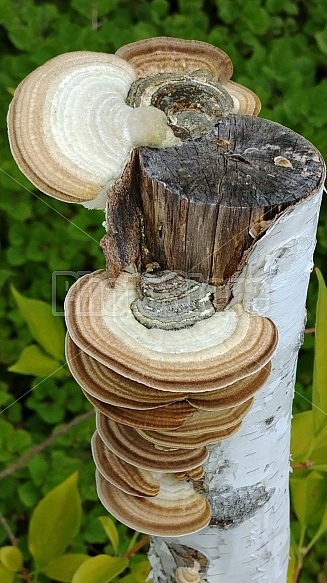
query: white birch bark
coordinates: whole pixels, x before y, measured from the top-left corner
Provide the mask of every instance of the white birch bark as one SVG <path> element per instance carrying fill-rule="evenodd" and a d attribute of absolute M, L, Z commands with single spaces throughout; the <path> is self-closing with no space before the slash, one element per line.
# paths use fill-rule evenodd
<path fill-rule="evenodd" d="M 302 340 L 306 315 L 305 304 L 309 277 L 311 272 L 318 216 L 322 192 L 322 187 L 319 192 L 285 211 L 270 227 L 265 234 L 254 246 L 234 287 L 234 297 L 249 311 L 272 319 L 278 328 L 279 336 L 278 346 L 272 362 L 273 368 L 269 380 L 256 396 L 254 406 L 243 422 L 242 428 L 232 437 L 213 446 L 206 467 L 206 484 L 212 509 L 213 521 L 218 526 L 210 526 L 195 534 L 176 538 L 152 537 L 149 557 L 152 567 L 151 575 L 155 583 L 170 583 L 175 581 L 176 566 L 191 564 L 180 558 L 183 548 L 186 556 L 190 547 L 206 556 L 206 570 L 201 576 L 211 583 L 286 583 L 289 554 L 289 500 L 288 489 L 290 452 L 289 451 L 291 412 L 297 357 Z"/>

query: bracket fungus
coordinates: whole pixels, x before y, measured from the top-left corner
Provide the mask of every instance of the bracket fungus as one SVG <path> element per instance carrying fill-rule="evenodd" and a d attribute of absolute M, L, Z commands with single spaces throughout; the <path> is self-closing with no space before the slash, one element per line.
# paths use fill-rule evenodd
<path fill-rule="evenodd" d="M 116 281 L 114 289 L 110 286 L 106 272 L 99 270 L 81 278 L 70 288 L 65 301 L 66 322 L 69 334 L 77 346 L 104 365 L 121 375 L 154 388 L 167 391 L 197 393 L 218 389 L 229 385 L 260 370 L 270 359 L 277 343 L 277 331 L 271 320 L 245 312 L 239 304 L 223 312 L 215 312 L 211 317 L 194 323 L 192 327 L 175 330 L 170 330 L 155 328 L 149 329 L 135 319 L 130 306 L 137 298 L 137 278 L 127 273 L 122 273 Z"/>
<path fill-rule="evenodd" d="M 123 460 L 114 454 L 104 443 L 96 431 L 92 438 L 91 445 L 92 453 L 94 461 L 98 470 L 107 481 L 118 487 L 122 491 L 131 495 L 146 496 L 154 496 L 158 494 L 160 489 L 158 480 L 148 471 L 137 467 Z"/>
<path fill-rule="evenodd" d="M 184 117 L 184 125 L 189 126 L 192 115 L 206 117 L 213 126 L 220 115 L 227 115 L 230 111 L 256 115 L 260 109 L 260 101 L 251 91 L 230 81 L 233 69 L 230 59 L 223 51 L 206 43 L 161 37 L 125 46 L 114 55 L 87 51 L 66 53 L 53 58 L 28 75 L 17 88 L 8 113 L 8 132 L 12 153 L 19 167 L 35 186 L 48 195 L 64 201 L 81 203 L 90 208 L 105 208 L 108 190 L 121 176 L 131 157 L 132 150 L 141 146 L 167 147 L 181 143 L 168 124 L 175 125 Z M 159 76 L 153 83 L 151 75 L 163 71 L 163 61 L 169 77 L 165 80 Z M 182 100 L 180 94 L 186 82 L 183 76 L 187 72 L 190 85 Z M 141 72 L 146 78 L 142 80 L 144 86 L 132 86 Z M 152 92 L 164 95 L 170 92 L 170 99 L 156 99 Z M 130 89 L 136 100 L 127 98 Z M 172 87 L 177 84 L 177 92 L 174 96 Z"/>
<path fill-rule="evenodd" d="M 262 107 L 257 95 L 247 88 L 234 82 L 230 81 L 233 71 L 233 66 L 231 60 L 225 52 L 218 48 L 205 42 L 168 37 L 158 37 L 151 39 L 146 39 L 125 45 L 116 51 L 116 55 L 133 65 L 137 78 L 150 77 L 162 73 L 171 72 L 185 74 L 200 70 L 209 72 L 213 78 L 217 80 L 232 98 L 234 103 L 233 108 L 234 113 L 240 113 L 252 115 L 257 115 Z"/>
<path fill-rule="evenodd" d="M 187 481 L 178 481 L 173 475 L 165 474 L 159 477 L 160 491 L 158 495 L 153 497 L 145 497 L 132 496 L 125 493 L 109 482 L 98 472 L 97 477 L 97 489 L 100 500 L 107 510 L 123 523 L 136 530 L 146 533 L 161 536 L 178 536 L 195 532 L 207 526 L 210 520 L 210 507 L 206 498 L 195 491 L 191 483 Z"/>
<path fill-rule="evenodd" d="M 200 572 L 201 568 L 199 561 L 194 561 L 194 567 L 178 567 L 175 573 L 176 583 L 205 583 L 205 580 L 201 578 Z"/>
<path fill-rule="evenodd" d="M 119 424 L 109 419 L 98 411 L 96 417 L 97 430 L 100 437 L 107 447 L 117 456 L 123 460 L 139 468 L 151 471 L 158 471 L 172 473 L 176 473 L 182 471 L 188 471 L 195 468 L 204 463 L 207 458 L 208 453 L 205 447 L 192 448 L 192 451 L 182 448 L 166 449 L 159 449 L 141 436 L 139 431 L 126 425 Z"/>
<path fill-rule="evenodd" d="M 135 76 L 133 68 L 125 61 L 114 55 L 84 51 L 62 54 L 50 60 L 27 76 L 18 87 L 10 106 L 8 117 L 9 139 L 13 155 L 21 170 L 39 189 L 49 195 L 67 202 L 85 202 L 97 199 L 92 205 L 103 207 L 108 187 L 120 177 L 133 148 L 146 144 L 155 146 L 174 138 L 172 132 L 168 127 L 164 113 L 154 107 L 132 108 L 125 103 L 126 96 Z"/>
<path fill-rule="evenodd" d="M 270 372 L 270 360 L 277 344 L 277 331 L 271 320 L 247 313 L 238 305 L 217 313 L 213 306 L 214 286 L 186 279 L 176 273 L 158 268 L 152 272 L 147 271 L 140 277 L 123 272 L 112 287 L 104 270 L 81 277 L 70 289 L 65 300 L 65 312 L 68 331 L 66 345 L 70 370 L 97 411 L 97 431 L 92 441 L 92 449 L 98 473 L 97 486 L 100 500 L 112 514 L 129 526 L 151 534 L 176 536 L 197 531 L 210 521 L 210 513 L 204 493 L 196 492 L 190 482 L 201 479 L 207 454 L 206 446 L 229 437 L 239 429 L 245 416 L 253 404 L 253 395 L 266 381 Z M 186 518 L 190 499 L 194 505 L 194 513 Z M 176 518 L 180 512 L 184 518 L 177 527 Z M 181 496 L 184 501 L 181 511 Z"/>
<path fill-rule="evenodd" d="M 253 92 L 231 81 L 233 69 L 231 61 L 223 51 L 204 42 L 160 37 L 126 45 L 114 55 L 84 51 L 69 53 L 55 57 L 31 73 L 17 88 L 8 115 L 9 139 L 13 155 L 22 171 L 43 192 L 66 202 L 79 202 L 90 208 L 107 208 L 108 217 L 115 210 L 121 224 L 123 215 L 133 226 L 139 259 L 125 262 L 114 283 L 104 269 L 79 279 L 68 292 L 65 303 L 67 329 L 66 352 L 70 371 L 95 409 L 97 429 L 92 439 L 92 451 L 97 470 L 97 490 L 102 503 L 111 513 L 128 526 L 149 534 L 177 536 L 198 531 L 210 523 L 210 505 L 203 492 L 198 491 L 196 482 L 203 477 L 208 454 L 207 445 L 227 438 L 237 431 L 252 405 L 255 393 L 264 385 L 271 371 L 270 361 L 277 343 L 277 332 L 272 320 L 246 312 L 240 304 L 218 309 L 216 285 L 184 277 L 167 266 L 139 273 L 141 263 L 146 264 L 146 253 L 141 246 L 141 207 L 138 201 L 137 166 L 140 161 L 135 149 L 144 146 L 181 151 L 180 143 L 204 135 L 231 113 L 257 115 L 261 103 Z M 108 230 L 119 230 L 113 217 Z M 124 248 L 133 248 L 134 240 L 129 239 Z M 127 202 L 119 202 L 123 192 L 127 193 Z M 124 233 L 118 232 L 119 239 L 124 240 Z"/>

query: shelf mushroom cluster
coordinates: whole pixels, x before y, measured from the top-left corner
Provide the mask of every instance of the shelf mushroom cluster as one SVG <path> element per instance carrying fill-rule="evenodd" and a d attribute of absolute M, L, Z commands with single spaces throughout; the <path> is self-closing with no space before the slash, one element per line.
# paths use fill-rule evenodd
<path fill-rule="evenodd" d="M 69 368 L 88 399 L 95 407 L 97 429 L 92 440 L 92 451 L 97 470 L 97 490 L 102 503 L 118 519 L 132 528 L 151 534 L 175 536 L 191 533 L 205 527 L 210 522 L 210 507 L 199 487 L 207 454 L 206 446 L 229 437 L 238 430 L 253 401 L 253 395 L 266 381 L 270 372 L 270 360 L 277 341 L 276 327 L 269 319 L 247 313 L 238 304 L 223 312 L 204 313 L 203 319 L 199 318 L 212 286 L 183 278 L 172 272 L 163 270 L 152 273 L 145 273 L 140 284 L 138 276 L 122 273 L 111 288 L 106 272 L 101 270 L 79 278 L 69 291 L 64 305 L 68 330 L 66 350 Z M 179 314 L 177 328 L 173 329 L 169 304 L 173 304 L 173 312 Z M 146 321 L 144 315 L 149 307 L 149 298 L 152 298 L 152 317 Z M 140 307 L 137 313 L 131 309 L 136 301 Z"/>
<path fill-rule="evenodd" d="M 187 126 L 212 125 L 230 112 L 256 115 L 260 109 L 260 102 L 257 96 L 248 89 L 231 81 L 232 63 L 223 51 L 204 42 L 160 37 L 132 43 L 121 48 L 115 55 L 88 51 L 77 51 L 60 55 L 50 60 L 28 75 L 16 89 L 8 114 L 8 132 L 12 153 L 19 167 L 34 185 L 47 194 L 64 201 L 81 203 L 90 208 L 105 208 L 108 189 L 120 178 L 134 148 L 144 145 L 166 147 L 179 144 L 190 135 Z"/>
<path fill-rule="evenodd" d="M 212 302 L 214 286 L 183 279 L 170 271 L 159 271 L 141 276 L 123 272 L 112 287 L 104 270 L 79 279 L 68 293 L 66 301 L 67 341 L 67 358 L 71 372 L 96 410 L 97 428 L 92 440 L 92 450 L 97 469 L 97 489 L 104 506 L 120 520 L 133 528 L 151 534 L 177 536 L 197 531 L 210 522 L 210 506 L 200 486 L 209 444 L 228 438 L 239 428 L 253 401 L 253 395 L 265 383 L 270 371 L 270 360 L 277 341 L 276 329 L 271 320 L 244 312 L 239 304 L 217 313 Z M 44 193 L 63 201 L 81 203 L 90 208 L 105 208 L 111 190 L 131 160 L 133 150 L 143 145 L 163 148 L 180 145 L 183 140 L 202 135 L 229 113 L 257 115 L 261 102 L 252 91 L 231 81 L 232 63 L 224 51 L 203 42 L 160 37 L 126 45 L 114 55 L 82 51 L 59 55 L 32 72 L 17 88 L 8 115 L 9 140 L 13 156 L 22 171 Z"/>

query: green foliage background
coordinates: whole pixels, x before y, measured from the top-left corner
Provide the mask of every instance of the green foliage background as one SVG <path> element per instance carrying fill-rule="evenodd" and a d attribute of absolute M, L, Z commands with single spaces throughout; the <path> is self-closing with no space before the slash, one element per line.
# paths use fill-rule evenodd
<path fill-rule="evenodd" d="M 8 371 L 26 346 L 34 342 L 7 284 L 12 283 L 19 292 L 31 298 L 50 301 L 52 293 L 52 272 L 94 270 L 104 266 L 103 257 L 98 243 L 103 234 L 103 213 L 59 202 L 38 192 L 19 171 L 11 156 L 6 135 L 6 113 L 15 87 L 30 71 L 58 53 L 75 50 L 114 51 L 124 44 L 148 37 L 164 35 L 203 40 L 220 47 L 230 55 L 234 64 L 234 79 L 255 91 L 262 100 L 262 116 L 286 125 L 304 136 L 318 147 L 327 159 L 327 0 L 118 0 L 58 0 L 51 2 L 40 0 L 0 0 L 0 213 L 0 283 L 2 294 L 0 313 L 1 344 L 0 359 L 2 370 L 0 385 L 0 464 L 5 468 L 36 444 L 40 443 L 62 424 L 90 409 L 78 387 L 66 372 L 45 380 Z M 24 546 L 26 526 L 31 510 L 42 496 L 76 470 L 81 472 L 80 490 L 84 508 L 83 527 L 73 543 L 72 552 L 95 553 L 105 545 L 105 552 L 113 551 L 96 518 L 104 513 L 95 493 L 93 463 L 90 459 L 89 444 L 94 425 L 91 419 L 73 429 L 42 454 L 37 455 L 24 467 L 2 481 L 0 489 L 0 508 Z M 310 407 L 313 363 L 313 336 L 307 334 L 300 357 L 294 411 L 302 411 Z M 299 579 L 300 583 L 327 582 L 323 563 L 326 553 L 326 539 L 321 539 L 307 559 Z M 322 208 L 315 261 L 327 277 L 327 203 Z M 317 283 L 311 282 L 308 301 L 308 327 L 313 326 Z M 57 278 L 56 298 L 59 309 L 65 294 L 64 278 Z M 130 536 L 126 527 L 119 525 L 120 539 L 127 548 Z M 0 545 L 6 541 L 6 534 L 0 526 Z"/>

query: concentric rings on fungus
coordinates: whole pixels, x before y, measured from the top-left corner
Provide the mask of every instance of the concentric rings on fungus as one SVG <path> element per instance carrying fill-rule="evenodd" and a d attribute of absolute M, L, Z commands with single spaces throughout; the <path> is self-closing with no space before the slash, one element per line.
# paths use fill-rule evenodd
<path fill-rule="evenodd" d="M 123 492 L 105 480 L 98 471 L 96 475 L 98 497 L 107 510 L 120 521 L 132 528 L 141 532 L 161 536 L 178 536 L 195 532 L 205 527 L 209 523 L 211 514 L 209 504 L 205 497 L 194 491 L 193 487 L 190 482 L 185 481 L 181 482 L 177 480 L 171 475 L 164 475 L 159 479 L 160 491 L 158 495 L 153 497 L 135 497 Z"/>
<path fill-rule="evenodd" d="M 202 478 L 207 451 L 205 446 L 230 437 L 239 429 L 253 402 L 253 395 L 266 381 L 271 370 L 270 359 L 277 343 L 277 330 L 269 319 L 247 313 L 238 304 L 223 312 L 212 311 L 212 286 L 185 280 L 173 272 L 159 269 L 157 273 L 143 278 L 140 286 L 137 277 L 123 272 L 111 288 L 105 271 L 99 271 L 78 280 L 69 291 L 65 305 L 67 328 L 67 356 L 71 361 L 69 366 L 89 400 L 97 409 L 97 432 L 92 441 L 94 459 L 100 474 L 97 480 L 99 497 L 106 508 L 127 525 L 149 533 L 173 536 L 178 532 L 186 534 L 197 530 L 208 521 L 206 499 L 189 490 L 190 481 Z M 181 493 L 188 493 L 201 510 L 197 516 L 197 526 L 192 522 L 179 526 L 177 531 L 170 514 Z M 150 524 L 156 512 L 157 526 Z M 163 519 L 160 508 L 168 510 Z M 181 484 L 181 491 L 175 484 Z"/>
<path fill-rule="evenodd" d="M 168 450 L 158 449 L 151 443 L 140 435 L 136 429 L 114 422 L 99 412 L 96 413 L 96 423 L 98 433 L 105 445 L 119 457 L 125 461 L 139 468 L 151 471 L 168 472 L 173 472 L 186 471 L 197 467 L 203 464 L 208 457 L 208 453 L 206 447 L 198 447 L 194 446 L 192 450 L 188 449 L 174 449 Z"/>
<path fill-rule="evenodd" d="M 33 184 L 46 194 L 67 202 L 82 202 L 95 201 L 93 207 L 104 208 L 107 190 L 121 175 L 130 157 L 132 149 L 141 145 L 158 145 L 173 136 L 163 112 L 153 107 L 131 108 L 124 102 L 135 76 L 134 68 L 116 55 L 86 51 L 77 51 L 60 55 L 48 61 L 27 76 L 16 89 L 8 114 L 8 131 L 12 154 L 20 168 Z"/>
<path fill-rule="evenodd" d="M 131 495 L 140 496 L 156 496 L 159 492 L 159 483 L 157 479 L 153 477 L 149 471 L 138 468 L 133 465 L 128 463 L 117 456 L 106 446 L 96 431 L 92 438 L 91 445 L 93 458 L 97 468 L 106 480 L 110 482 L 124 492 Z"/>
<path fill-rule="evenodd" d="M 84 391 L 93 397 L 105 403 L 122 407 L 141 410 L 152 409 L 183 399 L 183 394 L 164 391 L 160 391 L 122 376 L 102 364 L 85 352 L 79 348 L 67 333 L 66 340 L 66 351 L 67 363 L 71 373 L 75 379 Z"/>
<path fill-rule="evenodd" d="M 146 39 L 125 45 L 116 51 L 116 55 L 123 59 L 132 65 L 137 78 L 151 77 L 161 73 L 178 73 L 185 74 L 200 70 L 209 72 L 232 97 L 234 104 L 233 113 L 256 115 L 260 112 L 261 104 L 258 96 L 247 88 L 230 80 L 233 72 L 232 62 L 226 53 L 220 49 L 205 42 L 167 37 L 156 37 L 150 39 Z"/>
<path fill-rule="evenodd" d="M 190 328 L 177 330 L 147 329 L 135 319 L 130 309 L 130 305 L 137 297 L 136 278 L 126 273 L 121 274 L 117 280 L 114 288 L 110 287 L 106 272 L 101 270 L 81 277 L 70 289 L 66 297 L 65 306 L 66 323 L 71 338 L 81 349 L 106 366 L 125 377 L 160 390 L 187 393 L 200 393 L 225 387 L 241 379 L 257 372 L 270 360 L 277 343 L 277 331 L 271 320 L 245 312 L 239 304 L 223 312 L 217 312 L 208 319 L 196 323 Z"/>

